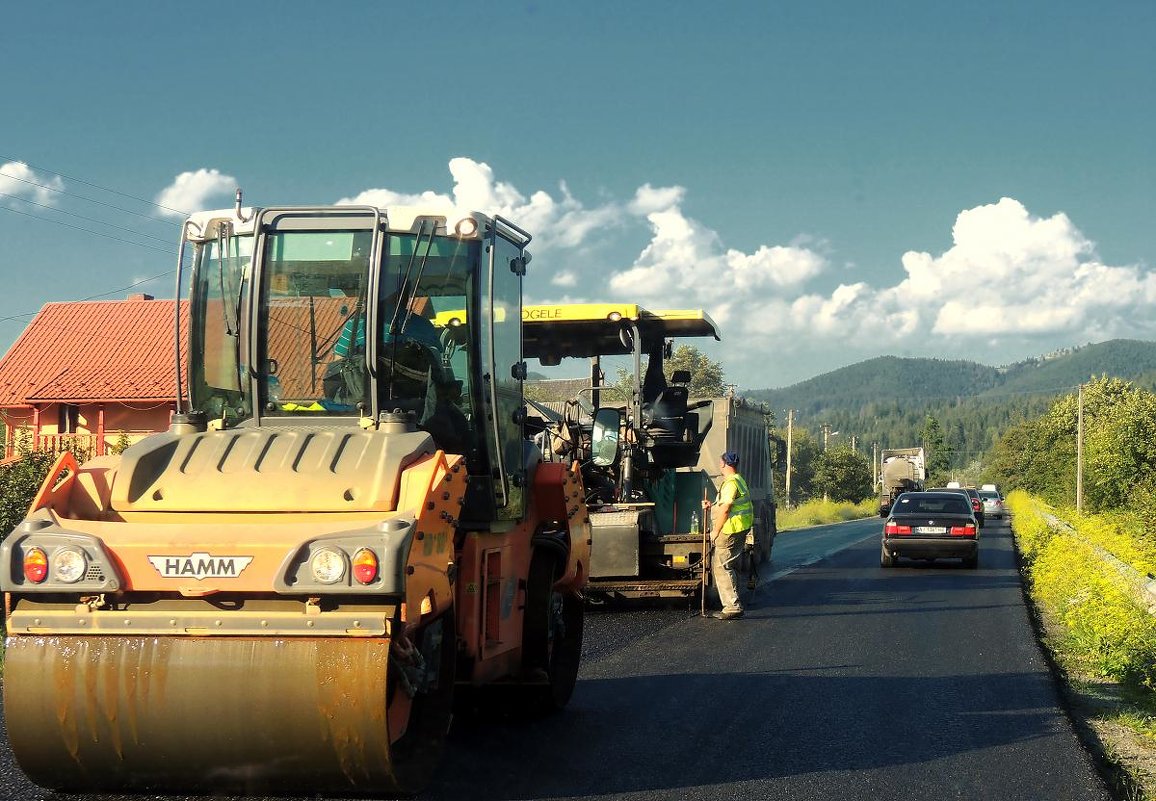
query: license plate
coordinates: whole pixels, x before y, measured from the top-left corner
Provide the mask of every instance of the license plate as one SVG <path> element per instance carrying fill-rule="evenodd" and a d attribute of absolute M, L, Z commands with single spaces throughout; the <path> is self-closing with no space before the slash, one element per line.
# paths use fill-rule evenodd
<path fill-rule="evenodd" d="M 930 526 L 920 526 L 915 529 L 916 534 L 946 534 L 946 527 Z"/>

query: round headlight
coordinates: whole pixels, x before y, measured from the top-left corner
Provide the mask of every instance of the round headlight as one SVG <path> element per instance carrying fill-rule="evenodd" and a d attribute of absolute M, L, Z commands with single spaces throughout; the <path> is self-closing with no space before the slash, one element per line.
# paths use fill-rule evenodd
<path fill-rule="evenodd" d="M 455 226 L 455 233 L 458 237 L 467 238 L 475 236 L 478 230 L 478 224 L 476 220 L 471 217 L 467 217 L 458 221 Z"/>
<path fill-rule="evenodd" d="M 67 583 L 75 583 L 83 578 L 87 570 L 87 561 L 83 553 L 73 548 L 62 548 L 55 551 L 52 557 L 52 576 L 57 580 Z"/>
<path fill-rule="evenodd" d="M 313 579 L 319 583 L 332 584 L 341 580 L 345 576 L 346 564 L 344 555 L 335 549 L 323 548 L 315 552 L 311 558 L 310 563 Z"/>

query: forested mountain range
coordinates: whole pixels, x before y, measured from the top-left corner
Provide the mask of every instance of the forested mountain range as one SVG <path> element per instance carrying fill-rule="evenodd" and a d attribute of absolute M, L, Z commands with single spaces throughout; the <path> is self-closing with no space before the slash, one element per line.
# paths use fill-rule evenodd
<path fill-rule="evenodd" d="M 1075 392 L 1078 385 L 1092 377 L 1104 375 L 1126 379 L 1144 388 L 1156 389 L 1156 342 L 1121 339 L 1070 349 L 997 368 L 973 362 L 920 358 L 880 357 L 851 365 L 785 388 L 743 391 L 743 397 L 769 405 L 780 428 L 786 427 L 786 409 L 795 409 L 795 423 L 817 438 L 825 424 L 836 442 L 849 442 L 853 436 L 859 451 L 870 453 L 872 447 L 909 447 L 921 444 L 920 435 L 929 414 L 939 422 L 952 453 L 952 466 L 962 467 L 982 456 L 1008 426 L 1044 413 L 1056 396 Z"/>

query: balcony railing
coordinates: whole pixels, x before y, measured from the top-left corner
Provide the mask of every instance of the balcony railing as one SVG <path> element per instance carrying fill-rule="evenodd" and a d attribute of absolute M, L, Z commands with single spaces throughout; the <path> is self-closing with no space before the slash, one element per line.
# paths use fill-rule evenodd
<path fill-rule="evenodd" d="M 101 438 L 94 434 L 46 434 L 34 435 L 30 432 L 18 429 L 4 444 L 3 461 L 11 460 L 30 452 L 46 452 L 58 454 L 70 450 L 82 461 L 109 453 L 108 437 Z"/>

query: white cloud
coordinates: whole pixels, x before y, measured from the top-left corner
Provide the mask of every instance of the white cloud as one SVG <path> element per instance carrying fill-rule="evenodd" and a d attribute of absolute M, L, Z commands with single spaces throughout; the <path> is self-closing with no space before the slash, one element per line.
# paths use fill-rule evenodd
<path fill-rule="evenodd" d="M 1047 218 L 1034 217 L 1019 201 L 1005 197 L 998 202 L 960 212 L 953 228 L 953 247 L 938 257 L 927 253 L 907 252 L 901 260 L 908 277 L 880 298 L 895 305 L 900 302 L 919 303 L 936 311 L 931 333 L 944 336 L 1043 335 L 1081 335 L 1089 320 L 1151 301 L 1156 294 L 1156 276 L 1136 265 L 1110 267 L 1099 262 L 1094 245 L 1062 212 Z"/>
<path fill-rule="evenodd" d="M 354 196 L 337 200 L 335 205 L 366 205 L 387 208 L 391 206 L 420 206 L 444 213 L 449 213 L 455 208 L 452 199 L 445 195 L 428 191 L 418 194 L 405 194 L 386 189 L 367 189 Z"/>
<path fill-rule="evenodd" d="M 44 205 L 54 205 L 58 194 L 63 188 L 64 184 L 59 177 L 46 178 L 38 175 L 23 162 L 15 161 L 0 165 L 0 193 L 35 202 Z"/>
<path fill-rule="evenodd" d="M 162 216 L 179 218 L 214 206 L 208 199 L 224 196 L 231 198 L 239 182 L 234 177 L 222 174 L 219 170 L 202 168 L 195 171 L 184 172 L 178 175 L 171 184 L 158 194 L 154 202 L 161 207 L 159 212 Z"/>
<path fill-rule="evenodd" d="M 555 286 L 566 288 L 572 288 L 578 285 L 578 277 L 574 272 L 567 270 L 556 272 L 551 279 L 551 284 Z"/>
<path fill-rule="evenodd" d="M 685 187 L 642 185 L 627 202 L 611 200 L 588 206 L 575 197 L 563 181 L 554 192 L 541 189 L 527 193 L 497 179 L 489 165 L 463 157 L 450 160 L 451 191 L 405 194 L 386 189 L 367 190 L 345 201 L 383 205 L 423 203 L 446 209 L 475 210 L 504 215 L 535 235 L 526 297 L 537 302 L 630 301 L 656 308 L 703 307 L 723 328 L 727 374 L 748 388 L 783 384 L 772 372 L 805 352 L 811 360 L 805 366 L 790 365 L 793 380 L 872 356 L 894 353 L 977 359 L 997 364 L 1011 342 L 1039 353 L 1059 346 L 1118 336 L 1153 335 L 1156 275 L 1142 265 L 1110 266 L 1101 262 L 1094 245 L 1063 212 L 1040 218 L 1012 197 L 961 211 L 952 225 L 952 246 L 940 254 L 908 250 L 896 261 L 894 282 L 850 280 L 824 291 L 813 285 L 832 273 L 825 242 L 800 233 L 787 243 L 762 242 L 748 252 L 727 245 L 718 231 L 684 214 Z M 860 274 L 853 261 L 840 266 L 840 275 Z"/>

